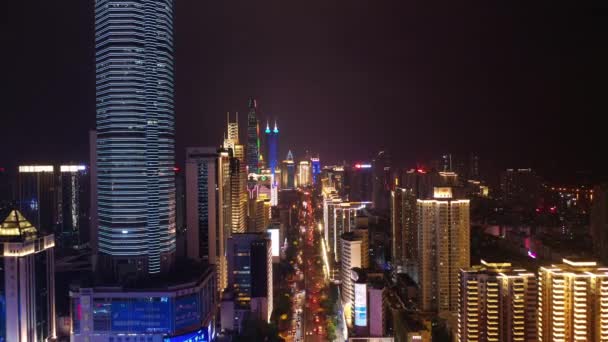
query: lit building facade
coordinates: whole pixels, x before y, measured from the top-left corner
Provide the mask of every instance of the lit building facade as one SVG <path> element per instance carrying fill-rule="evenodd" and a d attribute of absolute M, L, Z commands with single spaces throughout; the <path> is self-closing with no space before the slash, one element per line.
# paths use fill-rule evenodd
<path fill-rule="evenodd" d="M 265 233 L 245 233 L 241 234 L 233 234 L 228 241 L 227 249 L 228 269 L 228 289 L 234 293 L 234 303 L 236 308 L 240 310 L 249 310 L 258 317 L 268 322 L 273 308 L 272 265 L 272 261 L 271 238 Z"/>
<path fill-rule="evenodd" d="M 390 211 L 391 213 L 391 248 L 393 264 L 394 268 L 400 273 L 407 273 L 414 279 L 418 278 L 414 276 L 415 272 L 415 268 L 418 258 L 418 220 L 417 199 L 413 190 L 396 187 L 391 193 Z"/>
<path fill-rule="evenodd" d="M 58 196 L 57 231 L 61 240 L 61 245 L 68 247 L 73 247 L 89 241 L 89 176 L 87 167 L 84 165 L 61 165 L 59 168 L 60 173 L 59 178 Z"/>
<path fill-rule="evenodd" d="M 608 341 L 608 268 L 599 266 L 596 262 L 563 259 L 563 263 L 546 267 L 540 267 L 538 275 L 539 286 L 538 309 L 538 341 L 546 342 L 551 341 Z"/>
<path fill-rule="evenodd" d="M 340 272 L 342 302 L 344 309 L 346 320 L 350 327 L 353 323 L 355 298 L 355 283 L 353 280 L 353 268 L 365 269 L 369 267 L 369 239 L 367 229 L 358 229 L 342 234 L 340 239 L 341 251 L 341 274 Z"/>
<path fill-rule="evenodd" d="M 266 152 L 267 154 L 267 161 L 268 167 L 274 176 L 278 165 L 278 153 L 279 135 L 279 131 L 278 126 L 275 120 L 272 130 L 268 122 L 266 126 L 265 133 L 267 148 Z"/>
<path fill-rule="evenodd" d="M 175 250 L 174 116 L 173 4 L 171 0 L 144 0 L 133 2 L 110 0 L 96 0 L 95 5 L 96 104 L 97 116 L 97 183 L 98 237 L 99 261 L 104 268 L 117 276 L 134 273 L 139 275 L 160 273 L 168 270 L 173 265 Z"/>
<path fill-rule="evenodd" d="M 57 182 L 54 165 L 21 165 L 18 169 L 18 205 L 19 209 L 35 227 L 44 231 L 54 231 L 57 221 Z"/>
<path fill-rule="evenodd" d="M 435 189 L 433 200 L 417 200 L 418 214 L 418 274 L 420 290 L 419 294 L 421 309 L 426 312 L 435 312 L 444 317 L 449 318 L 458 311 L 458 290 L 459 270 L 470 268 L 470 235 L 469 200 L 453 198 L 452 193 L 452 188 L 444 187 Z"/>
<path fill-rule="evenodd" d="M 390 192 L 392 188 L 391 175 L 391 158 L 387 151 L 380 151 L 375 157 L 372 162 L 372 200 L 374 208 L 380 210 L 389 210 L 389 202 Z"/>
<path fill-rule="evenodd" d="M 257 101 L 253 98 L 249 98 L 248 103 L 248 110 L 249 108 L 247 123 L 247 169 L 247 173 L 259 173 L 260 146 L 259 121 L 257 115 Z"/>
<path fill-rule="evenodd" d="M 52 234 L 44 235 L 17 210 L 12 210 L 0 223 L 0 341 L 21 342 L 40 342 L 54 340 L 56 336 L 55 329 L 55 297 L 54 238 Z"/>
<path fill-rule="evenodd" d="M 522 269 L 512 267 L 510 263 L 488 263 L 482 260 L 482 264 L 460 271 L 458 321 L 457 340 L 461 342 L 476 341 L 536 341 L 538 337 L 536 328 L 538 287 L 535 274 Z"/>
<path fill-rule="evenodd" d="M 318 183 L 321 172 L 321 167 L 320 158 L 316 157 L 312 157 L 311 160 L 312 176 L 312 180 L 313 184 L 317 184 L 317 181 Z"/>
<path fill-rule="evenodd" d="M 300 187 L 306 187 L 312 185 L 312 175 L 310 162 L 306 160 L 302 161 L 300 161 L 298 165 L 298 178 L 297 185 Z"/>
<path fill-rule="evenodd" d="M 218 150 L 212 147 L 192 147 L 186 149 L 186 219 L 187 227 L 186 240 L 187 254 L 188 258 L 209 263 L 215 270 L 218 283 L 217 287 L 220 292 L 224 289 L 226 281 L 226 272 L 227 268 L 225 254 L 225 249 L 227 237 L 219 222 L 221 213 L 218 209 L 219 201 L 218 171 L 220 171 Z"/>
<path fill-rule="evenodd" d="M 170 274 L 170 279 L 164 280 L 157 284 L 155 281 L 149 282 L 144 287 L 140 286 L 136 289 L 120 287 L 81 287 L 70 290 L 70 306 L 72 323 L 71 342 L 139 341 L 154 342 L 177 341 L 187 341 L 184 336 L 200 336 L 206 338 L 198 340 L 192 339 L 190 341 L 211 341 L 215 336 L 215 312 L 217 305 L 217 295 L 216 282 L 213 269 L 196 264 L 190 270 L 182 270 L 181 274 Z"/>
<path fill-rule="evenodd" d="M 368 201 L 371 202 L 372 200 L 373 181 L 372 166 L 370 163 L 357 163 L 351 167 L 345 169 L 343 194 L 347 197 L 349 201 L 358 202 Z"/>
<path fill-rule="evenodd" d="M 295 189 L 296 185 L 296 166 L 294 160 L 293 155 L 291 151 L 289 151 L 286 158 L 281 165 L 281 179 L 280 186 L 281 190 Z"/>
<path fill-rule="evenodd" d="M 234 122 L 231 122 L 228 114 L 227 137 L 224 141 L 224 148 L 232 151 L 229 169 L 230 175 L 229 179 L 230 187 L 230 212 L 231 232 L 236 233 L 244 233 L 246 230 L 247 204 L 248 200 L 246 163 L 244 146 L 239 143 L 238 114 Z"/>

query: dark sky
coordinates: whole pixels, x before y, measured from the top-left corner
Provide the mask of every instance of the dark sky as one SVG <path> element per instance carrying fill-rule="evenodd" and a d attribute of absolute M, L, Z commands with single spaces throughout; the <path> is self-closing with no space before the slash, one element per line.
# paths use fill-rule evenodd
<path fill-rule="evenodd" d="M 176 0 L 176 81 L 177 157 L 182 160 L 185 145 L 217 145 L 222 137 L 226 111 L 239 111 L 244 130 L 247 96 L 256 95 L 263 114 L 280 119 L 282 154 L 290 147 L 298 157 L 306 148 L 319 153 L 324 161 L 365 159 L 380 148 L 388 148 L 396 160 L 406 162 L 423 160 L 446 151 L 473 151 L 501 166 L 538 167 L 547 170 L 594 169 L 601 172 L 606 165 L 606 127 L 600 120 L 607 112 L 608 48 L 608 12 L 603 2 L 571 1 L 569 5 L 554 2 L 434 1 L 232 1 Z M 0 62 L 2 66 L 0 166 L 22 161 L 66 159 L 87 160 L 87 130 L 94 127 L 93 0 L 34 1 L 8 1 L 2 5 Z"/>

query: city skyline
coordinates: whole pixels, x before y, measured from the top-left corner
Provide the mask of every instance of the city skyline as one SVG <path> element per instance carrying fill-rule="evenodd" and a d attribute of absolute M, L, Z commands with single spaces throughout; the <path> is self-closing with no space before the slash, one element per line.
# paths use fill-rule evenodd
<path fill-rule="evenodd" d="M 338 3 L 320 5 L 318 25 L 307 25 L 305 17 L 313 12 L 314 6 L 288 9 L 266 5 L 216 5 L 181 2 L 176 3 L 176 59 L 180 61 L 176 73 L 176 152 L 188 146 L 214 146 L 221 137 L 225 111 L 241 111 L 241 126 L 246 127 L 246 98 L 256 96 L 263 111 L 259 121 L 278 118 L 285 133 L 308 130 L 330 143 L 309 141 L 301 134 L 284 135 L 281 146 L 293 146 L 296 157 L 306 150 L 317 151 L 323 160 L 334 161 L 366 159 L 382 148 L 388 149 L 396 162 L 412 164 L 445 152 L 476 152 L 500 168 L 512 165 L 553 170 L 558 164 L 563 172 L 601 169 L 606 163 L 584 146 L 600 144 L 598 127 L 578 118 L 601 112 L 605 106 L 598 92 L 607 68 L 600 63 L 608 54 L 606 48 L 596 44 L 606 27 L 590 14 L 588 5 L 574 5 L 574 9 L 558 5 L 526 4 L 526 15 L 518 5 L 452 6 L 453 17 L 435 8 L 390 2 L 371 9 L 369 22 L 355 26 L 368 9 L 357 2 L 344 11 Z M 9 127 L 19 127 L 24 114 L 36 119 L 40 127 L 31 129 L 32 143 L 24 143 L 0 157 L 2 167 L 25 155 L 36 161 L 45 159 L 85 160 L 88 149 L 85 131 L 94 127 L 94 88 L 92 3 L 71 1 L 29 9 L 19 4 L 7 4 L 16 13 L 29 13 L 9 28 L 6 44 L 20 46 L 4 63 L 16 66 L 8 70 L 7 81 L 14 85 L 5 93 Z M 23 43 L 44 37 L 42 48 L 50 54 L 44 68 L 35 64 L 33 46 Z M 243 19 L 253 14 L 265 24 L 245 30 Z M 2 145 L 11 145 L 15 132 L 0 137 Z M 189 127 L 208 127 L 213 134 L 201 135 Z M 414 152 L 399 147 L 411 145 L 418 146 Z M 183 165 L 183 153 L 177 153 L 178 164 Z M 434 143 L 421 145 L 430 134 Z M 51 18 L 78 18 L 49 22 Z M 39 30 L 52 24 L 48 33 Z M 71 96 L 57 92 L 64 88 Z M 443 60 L 445 53 L 454 57 Z M 49 142 L 42 145 L 34 140 Z"/>
<path fill-rule="evenodd" d="M 608 240 L 608 163 L 598 151 L 605 132 L 592 118 L 608 107 L 601 96 L 604 76 L 608 76 L 598 10 L 592 5 L 449 3 L 440 6 L 401 1 L 287 4 L 279 2 L 215 3 L 181 0 L 67 0 L 24 7 L 11 2 L 8 35 L 0 38 L 14 53 L 0 54 L 6 70 L 5 109 L 8 113 L 0 143 L 0 197 L 0 342 L 124 342 L 245 341 L 294 342 L 593 341 L 608 341 Z"/>

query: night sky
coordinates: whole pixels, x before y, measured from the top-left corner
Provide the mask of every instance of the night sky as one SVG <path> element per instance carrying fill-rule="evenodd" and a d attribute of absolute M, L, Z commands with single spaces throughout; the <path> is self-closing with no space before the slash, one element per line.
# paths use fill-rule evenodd
<path fill-rule="evenodd" d="M 606 125 L 599 124 L 607 112 L 608 52 L 608 10 L 601 2 L 578 1 L 567 6 L 553 2 L 429 1 L 232 1 L 176 0 L 176 157 L 181 162 L 186 146 L 220 144 L 227 112 L 240 111 L 241 133 L 244 141 L 247 96 L 256 96 L 263 117 L 278 118 L 281 131 L 281 157 L 291 148 L 297 157 L 306 149 L 319 153 L 323 161 L 365 160 L 382 147 L 388 149 L 398 163 L 404 165 L 449 151 L 460 152 L 474 151 L 498 166 L 537 167 L 546 172 L 592 170 L 601 173 L 606 166 Z M 87 131 L 95 125 L 93 26 L 93 0 L 59 0 L 51 1 L 8 1 L 2 4 L 0 61 L 2 66 L 0 166 L 29 161 L 88 160 Z"/>

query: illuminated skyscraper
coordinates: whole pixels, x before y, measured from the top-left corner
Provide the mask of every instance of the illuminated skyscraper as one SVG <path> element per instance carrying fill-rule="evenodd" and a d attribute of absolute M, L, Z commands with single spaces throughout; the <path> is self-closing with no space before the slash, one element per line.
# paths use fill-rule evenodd
<path fill-rule="evenodd" d="M 278 153 L 279 135 L 279 131 L 278 126 L 276 120 L 273 126 L 275 127 L 271 129 L 268 121 L 266 127 L 265 132 L 267 147 L 267 161 L 268 167 L 274 175 L 275 171 L 278 166 Z"/>
<path fill-rule="evenodd" d="M 574 341 L 608 341 L 608 268 L 599 266 L 594 262 L 563 259 L 563 264 L 559 264 L 548 267 L 541 267 L 539 271 L 538 324 L 538 341 L 544 342 L 555 341 L 569 342 Z"/>
<path fill-rule="evenodd" d="M 248 101 L 248 105 L 249 111 L 248 115 L 247 138 L 247 144 L 246 148 L 248 173 L 259 173 L 260 140 L 259 131 L 259 123 L 257 115 L 257 103 L 255 99 L 251 97 Z"/>
<path fill-rule="evenodd" d="M 319 182 L 319 177 L 321 173 L 321 168 L 320 159 L 317 157 L 312 157 L 311 160 L 312 174 L 312 178 L 313 184 L 317 184 L 318 180 Z"/>
<path fill-rule="evenodd" d="M 235 303 L 238 308 L 244 310 L 251 310 L 258 317 L 268 322 L 273 308 L 272 265 L 272 258 L 271 241 L 270 236 L 266 233 L 247 233 L 243 234 L 233 234 L 228 241 L 227 249 L 228 269 L 228 288 L 234 291 L 235 299 Z"/>
<path fill-rule="evenodd" d="M 56 337 L 55 332 L 55 299 L 54 238 L 53 234 L 45 235 L 34 226 L 17 210 L 12 210 L 6 217 L 2 217 L 0 223 L 0 255 L 0 341 L 13 342 L 31 342 L 54 341 Z"/>
<path fill-rule="evenodd" d="M 389 200 L 391 188 L 391 161 L 390 156 L 387 151 L 380 151 L 375 157 L 372 162 L 372 200 L 374 208 L 380 210 L 389 210 Z"/>
<path fill-rule="evenodd" d="M 453 198 L 453 188 L 445 187 L 435 188 L 433 200 L 417 200 L 418 214 L 418 274 L 420 290 L 420 303 L 423 311 L 436 312 L 445 318 L 449 318 L 458 311 L 458 290 L 459 270 L 470 267 L 470 233 L 469 200 Z"/>
<path fill-rule="evenodd" d="M 341 286 L 342 302 L 345 312 L 345 316 L 349 325 L 352 325 L 352 323 L 355 295 L 355 286 L 352 275 L 354 267 L 364 269 L 369 267 L 369 238 L 367 229 L 355 229 L 355 230 L 342 234 L 340 239 L 341 249 Z"/>
<path fill-rule="evenodd" d="M 413 190 L 396 187 L 391 193 L 390 213 L 391 211 L 391 251 L 393 263 L 398 272 L 408 273 L 413 279 L 417 279 L 415 268 L 416 263 L 418 259 L 418 236 L 417 199 Z"/>
<path fill-rule="evenodd" d="M 245 156 L 245 150 L 243 145 L 239 141 L 238 112 L 235 121 L 231 123 L 228 114 L 227 132 L 227 136 L 224 142 L 224 148 L 232 152 L 230 158 L 230 164 L 229 169 L 230 175 L 229 179 L 230 185 L 230 207 L 231 215 L 230 220 L 232 233 L 244 233 L 246 230 L 247 205 L 248 201 L 246 165 Z"/>
<path fill-rule="evenodd" d="M 281 189 L 294 189 L 296 185 L 296 166 L 294 160 L 293 155 L 290 150 L 287 155 L 285 160 L 281 163 Z"/>
<path fill-rule="evenodd" d="M 312 184 L 312 175 L 310 163 L 308 160 L 303 160 L 305 161 L 300 161 L 298 165 L 298 186 L 300 187 L 304 187 L 308 186 Z"/>
<path fill-rule="evenodd" d="M 88 241 L 89 237 L 89 197 L 88 190 L 90 184 L 88 170 L 85 165 L 61 165 L 59 169 L 60 173 L 59 178 L 58 194 L 57 233 L 58 237 L 61 241 L 61 245 L 67 247 L 72 247 Z"/>
<path fill-rule="evenodd" d="M 95 5 L 96 102 L 97 116 L 97 191 L 99 264 L 115 275 L 126 274 L 152 274 L 166 271 L 172 266 L 175 252 L 175 192 L 174 171 L 174 78 L 173 47 L 173 0 L 140 0 L 136 1 L 96 0 Z"/>
<path fill-rule="evenodd" d="M 536 321 L 537 315 L 537 297 L 538 291 L 536 278 L 534 274 L 523 269 L 513 268 L 510 263 L 488 263 L 482 260 L 482 265 L 475 266 L 469 269 L 460 270 L 458 322 L 457 340 L 461 342 L 476 341 L 503 341 L 507 342 L 522 341 L 537 341 Z"/>
<path fill-rule="evenodd" d="M 343 195 L 346 195 L 350 201 L 355 201 L 359 202 L 364 201 L 372 201 L 372 189 L 373 187 L 372 165 L 368 163 L 357 163 L 351 167 L 345 168 L 344 181 L 344 191 Z"/>
<path fill-rule="evenodd" d="M 197 260 L 204 260 L 211 264 L 216 264 L 217 249 L 216 192 L 216 170 L 217 152 L 215 148 L 211 147 L 191 147 L 186 149 L 186 215 L 187 237 L 187 254 L 189 258 Z"/>

